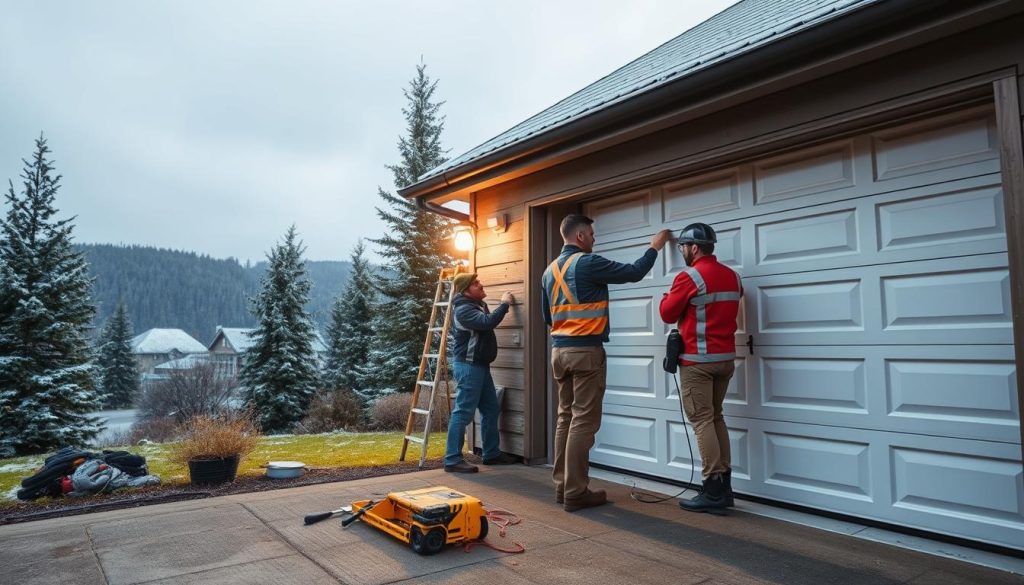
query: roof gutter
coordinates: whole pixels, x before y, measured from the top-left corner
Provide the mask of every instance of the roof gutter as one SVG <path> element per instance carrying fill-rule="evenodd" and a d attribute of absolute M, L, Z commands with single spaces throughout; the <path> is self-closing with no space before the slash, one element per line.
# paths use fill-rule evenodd
<path fill-rule="evenodd" d="M 482 156 L 398 191 L 401 196 L 414 199 L 418 208 L 467 222 L 468 215 L 434 204 L 433 200 L 518 168 L 539 163 L 546 158 L 570 159 L 596 150 L 593 144 L 581 144 L 630 126 L 627 140 L 666 127 L 665 120 L 651 122 L 652 112 L 682 109 L 723 92 L 724 87 L 749 77 L 754 70 L 760 80 L 792 69 L 797 58 L 809 53 L 822 53 L 825 47 L 840 47 L 853 41 L 869 42 L 884 36 L 904 33 L 930 22 L 941 21 L 943 14 L 984 13 L 989 8 L 1010 6 L 1012 0 L 978 1 L 948 0 L 926 3 L 892 0 L 866 6 L 857 11 L 750 52 L 739 55 L 708 68 L 667 83 L 660 87 L 606 107 L 569 123 Z M 972 19 L 970 26 L 976 26 L 989 18 Z M 872 38 L 864 38 L 865 30 L 872 33 Z"/>
<path fill-rule="evenodd" d="M 463 223 L 472 223 L 469 215 L 443 206 L 435 203 L 430 200 L 433 197 L 438 197 L 444 193 L 439 193 L 434 195 L 419 195 L 414 197 L 414 201 L 417 208 L 423 211 L 430 212 L 457 220 Z"/>

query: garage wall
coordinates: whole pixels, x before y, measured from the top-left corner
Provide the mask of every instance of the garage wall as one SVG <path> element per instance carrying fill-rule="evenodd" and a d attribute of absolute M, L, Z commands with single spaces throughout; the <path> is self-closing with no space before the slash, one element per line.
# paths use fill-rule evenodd
<path fill-rule="evenodd" d="M 499 350 L 496 361 L 492 364 L 491 371 L 496 386 L 504 388 L 502 410 L 499 425 L 502 450 L 520 455 L 524 454 L 524 363 L 525 275 L 524 206 L 520 204 L 500 209 L 487 206 L 499 200 L 484 199 L 483 206 L 478 198 L 473 208 L 474 221 L 477 225 L 475 265 L 478 277 L 484 285 L 488 295 L 486 301 L 492 309 L 496 308 L 504 291 L 511 291 L 517 301 L 496 331 Z M 503 213 L 507 219 L 507 228 L 498 232 L 486 227 L 487 218 Z"/>

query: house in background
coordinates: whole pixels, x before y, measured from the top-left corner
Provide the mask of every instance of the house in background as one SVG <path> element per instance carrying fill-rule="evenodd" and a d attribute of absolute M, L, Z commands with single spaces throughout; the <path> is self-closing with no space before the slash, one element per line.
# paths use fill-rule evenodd
<path fill-rule="evenodd" d="M 205 354 L 208 350 L 203 344 L 180 329 L 172 328 L 154 328 L 146 331 L 133 338 L 131 342 L 132 350 L 140 372 L 144 377 L 148 374 L 154 374 L 155 365 L 182 358 L 191 354 Z"/>
<path fill-rule="evenodd" d="M 474 269 L 489 290 L 512 290 L 520 301 L 497 331 L 500 350 L 491 375 L 506 390 L 500 427 L 502 448 L 539 464 L 551 460 L 553 419 L 548 337 L 537 299 L 542 274 L 562 246 L 557 227 L 566 213 L 581 212 L 595 219 L 596 252 L 622 262 L 638 259 L 657 230 L 706 221 L 718 231 L 717 256 L 745 278 L 735 367 L 725 406 L 732 452 L 734 490 L 764 499 L 1020 551 L 1024 549 L 1024 469 L 1021 452 L 1024 345 L 1024 167 L 1021 95 L 1024 84 L 1024 2 L 1017 0 L 744 0 L 494 138 L 432 170 L 400 192 L 422 208 L 473 224 L 475 231 Z M 659 318 L 658 301 L 685 265 L 676 246 L 668 245 L 644 281 L 611 287 L 607 388 L 600 431 L 589 457 L 595 465 L 684 483 L 702 464 L 686 447 L 693 433 L 682 417 L 675 383 L 660 369 L 668 327 Z M 468 215 L 442 205 L 453 200 L 470 204 Z"/>
<path fill-rule="evenodd" d="M 235 328 L 218 326 L 215 337 L 207 349 L 211 358 L 219 367 L 223 375 L 236 377 L 244 362 L 243 354 L 254 344 L 250 336 L 254 328 Z M 317 330 L 313 343 L 313 349 L 317 356 L 319 369 L 323 366 L 327 350 L 327 345 Z"/>

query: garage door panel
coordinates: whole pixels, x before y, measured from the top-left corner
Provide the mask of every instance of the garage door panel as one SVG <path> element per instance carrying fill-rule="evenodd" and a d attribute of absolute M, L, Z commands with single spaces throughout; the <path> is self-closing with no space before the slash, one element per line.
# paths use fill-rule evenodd
<path fill-rule="evenodd" d="M 653 473 L 665 468 L 666 440 L 666 417 L 671 415 L 671 411 L 610 404 L 606 404 L 603 408 L 601 427 L 596 435 L 590 458 L 594 462 L 622 467 L 643 469 Z"/>
<path fill-rule="evenodd" d="M 953 168 L 977 162 L 998 160 L 998 137 L 996 125 L 989 106 L 981 106 L 967 110 L 876 132 L 871 135 L 876 179 L 881 181 L 923 173 L 936 170 Z"/>
<path fill-rule="evenodd" d="M 1019 409 L 1016 392 L 1016 375 L 1012 346 L 788 346 L 755 348 L 756 354 L 736 360 L 748 363 L 734 377 L 734 384 L 742 371 L 745 378 L 737 389 L 750 389 L 745 400 L 726 400 L 725 417 L 739 417 L 807 424 L 1012 443 L 1020 442 Z"/>
<path fill-rule="evenodd" d="M 749 278 L 744 279 L 746 295 L 745 308 L 757 328 L 752 332 L 756 345 L 792 344 L 797 345 L 822 344 L 840 345 L 863 344 L 993 344 L 1012 343 L 1012 326 L 1006 254 L 999 253 L 973 257 L 969 259 L 947 259 Z"/>
<path fill-rule="evenodd" d="M 734 211 L 752 205 L 753 197 L 748 166 L 731 168 L 723 172 L 716 172 L 668 184 L 662 187 L 662 219 L 664 223 L 689 221 L 693 218 L 718 213 Z"/>
<path fill-rule="evenodd" d="M 991 184 L 889 202 L 880 202 L 876 204 L 878 248 L 883 254 L 908 248 L 942 245 L 963 245 L 981 240 L 989 242 L 990 246 L 973 246 L 968 250 L 971 254 L 1003 251 L 1006 236 L 1003 209 L 1002 189 L 999 185 Z"/>
<path fill-rule="evenodd" d="M 892 447 L 891 460 L 893 472 L 893 498 L 895 507 L 913 509 L 946 516 L 979 515 L 993 521 L 1020 522 L 1024 511 L 1017 494 L 1022 478 L 1022 469 L 1019 460 L 979 456 L 972 454 L 899 447 Z"/>
<path fill-rule="evenodd" d="M 610 260 L 626 264 L 632 264 L 643 256 L 649 247 L 651 235 L 617 242 L 607 245 L 597 245 L 593 251 Z M 610 290 L 628 289 L 640 286 L 648 286 L 654 281 L 664 281 L 664 273 L 660 262 L 655 262 L 654 267 L 637 283 L 629 283 L 622 285 L 609 285 Z"/>
<path fill-rule="evenodd" d="M 833 496 L 871 502 L 873 489 L 870 466 L 871 462 L 869 444 L 861 441 L 846 441 L 824 436 L 769 432 L 765 431 L 763 435 L 763 457 L 765 473 L 764 484 L 784 487 L 796 490 L 827 494 Z"/>
<path fill-rule="evenodd" d="M 860 247 L 857 231 L 856 208 L 848 208 L 836 211 L 757 225 L 755 234 L 757 245 L 757 264 L 763 266 L 768 264 L 798 260 L 818 259 L 840 255 L 850 255 L 858 253 Z"/>
<path fill-rule="evenodd" d="M 702 480 L 702 468 L 703 464 L 692 425 L 676 420 L 669 419 L 666 423 L 668 430 L 668 447 L 667 466 L 682 474 L 676 477 L 683 481 L 691 481 L 690 470 L 693 468 L 692 481 L 699 484 Z M 730 425 L 728 429 L 730 444 L 732 479 L 741 481 L 750 479 L 750 460 L 749 433 L 747 429 Z"/>
<path fill-rule="evenodd" d="M 761 357 L 759 361 L 761 365 L 762 405 L 769 408 L 786 408 L 867 414 L 866 365 L 864 359 L 782 358 Z"/>
<path fill-rule="evenodd" d="M 1009 273 L 1007 268 L 999 266 L 993 268 L 907 275 L 889 275 L 881 277 L 884 331 L 890 331 L 941 328 L 949 330 L 955 336 L 957 329 L 1009 329 L 1012 323 L 1012 311 L 1009 289 Z"/>
<path fill-rule="evenodd" d="M 755 189 L 754 201 L 756 205 L 801 197 L 827 191 L 833 193 L 855 185 L 854 168 L 854 152 L 852 139 L 837 142 L 805 149 L 756 162 L 753 166 Z"/>
<path fill-rule="evenodd" d="M 644 228 L 651 228 L 656 220 L 652 215 L 652 198 L 650 188 L 613 197 L 602 199 L 588 204 L 585 209 L 585 213 L 596 222 L 595 231 L 599 228 L 601 236 L 639 230 L 648 231 L 653 234 L 657 230 Z"/>

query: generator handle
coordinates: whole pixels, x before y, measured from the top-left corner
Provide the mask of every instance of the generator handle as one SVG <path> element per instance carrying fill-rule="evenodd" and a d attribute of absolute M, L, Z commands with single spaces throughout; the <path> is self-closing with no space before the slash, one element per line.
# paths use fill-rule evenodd
<path fill-rule="evenodd" d="M 354 514 L 342 520 L 342 526 L 346 527 L 353 523 L 361 516 L 367 512 L 370 508 L 374 506 L 376 502 L 371 500 L 371 501 L 361 508 Z"/>

